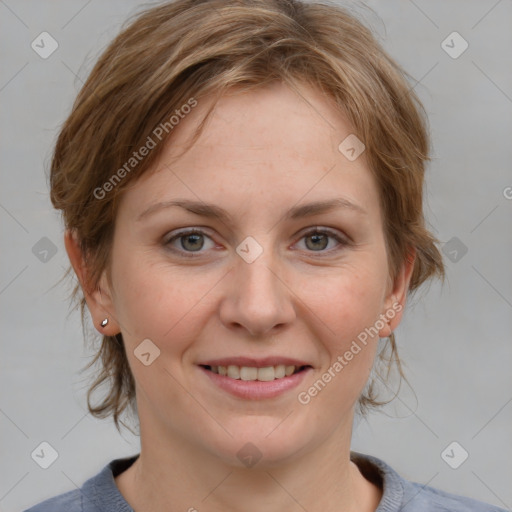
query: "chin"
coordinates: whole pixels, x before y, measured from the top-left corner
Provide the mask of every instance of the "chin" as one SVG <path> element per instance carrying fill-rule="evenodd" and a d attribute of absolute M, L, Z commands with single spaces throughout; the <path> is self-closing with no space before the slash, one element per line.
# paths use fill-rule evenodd
<path fill-rule="evenodd" d="M 209 445 L 209 451 L 225 461 L 228 465 L 240 468 L 254 468 L 259 469 L 276 467 L 292 460 L 304 453 L 312 441 L 311 436 L 305 428 L 303 433 L 296 431 L 292 432 L 289 427 L 285 427 L 286 420 L 267 417 L 265 422 L 261 417 L 246 416 L 243 421 L 238 421 L 236 431 L 233 423 L 226 429 L 234 435 L 231 439 L 227 434 L 218 439 L 215 446 Z M 210 438 L 210 443 L 214 440 Z"/>

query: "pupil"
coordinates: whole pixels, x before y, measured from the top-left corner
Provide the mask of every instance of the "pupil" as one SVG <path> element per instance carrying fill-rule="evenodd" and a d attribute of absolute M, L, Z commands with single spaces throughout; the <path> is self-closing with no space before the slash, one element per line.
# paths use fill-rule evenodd
<path fill-rule="evenodd" d="M 316 249 L 320 248 L 324 250 L 327 245 L 327 239 L 326 235 L 322 234 L 314 234 L 307 238 L 311 240 L 313 240 L 315 244 L 316 243 L 320 242 L 320 245 L 314 245 L 311 247 L 307 247 L 309 248 Z"/>
<path fill-rule="evenodd" d="M 191 250 L 201 249 L 204 244 L 204 240 L 201 240 L 202 235 L 198 234 L 190 234 L 182 238 L 182 245 L 184 249 Z M 191 241 L 193 241 L 191 245 L 187 247 L 187 244 Z"/>

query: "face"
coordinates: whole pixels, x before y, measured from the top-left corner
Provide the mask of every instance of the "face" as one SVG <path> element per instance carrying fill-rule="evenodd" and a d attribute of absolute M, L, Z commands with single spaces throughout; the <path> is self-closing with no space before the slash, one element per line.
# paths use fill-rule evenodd
<path fill-rule="evenodd" d="M 289 459 L 350 435 L 354 406 L 369 376 L 380 336 L 386 336 L 401 318 L 395 303 L 404 295 L 408 276 L 402 272 L 394 283 L 390 281 L 378 192 L 363 155 L 351 162 L 337 148 L 352 130 L 325 96 L 305 85 L 295 91 L 278 84 L 252 92 L 224 95 L 195 146 L 178 156 L 208 107 L 204 100 L 174 129 L 173 138 L 154 168 L 125 192 L 118 211 L 112 251 L 111 281 L 102 278 L 102 307 L 108 310 L 122 334 L 136 386 L 142 438 L 154 435 L 240 466 L 236 453 L 249 441 L 255 445 L 269 463 Z M 100 307 L 89 297 L 92 313 Z"/>

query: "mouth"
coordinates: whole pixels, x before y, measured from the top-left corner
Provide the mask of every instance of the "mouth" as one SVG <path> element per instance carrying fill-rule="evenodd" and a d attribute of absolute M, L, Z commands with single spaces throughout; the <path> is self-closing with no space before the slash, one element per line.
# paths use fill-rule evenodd
<path fill-rule="evenodd" d="M 198 365 L 208 371 L 234 380 L 268 382 L 283 379 L 302 372 L 312 367 L 309 365 L 293 365 L 277 364 L 279 365 L 260 366 L 262 367 L 252 366 L 224 365 Z"/>
<path fill-rule="evenodd" d="M 213 360 L 203 360 L 196 364 L 198 368 L 208 380 L 210 389 L 213 383 L 212 389 L 227 393 L 239 399 L 252 400 L 279 399 L 277 397 L 288 395 L 295 389 L 303 383 L 314 370 L 313 366 L 301 360 L 278 356 L 271 356 L 263 358 L 239 357 L 220 358 Z"/>

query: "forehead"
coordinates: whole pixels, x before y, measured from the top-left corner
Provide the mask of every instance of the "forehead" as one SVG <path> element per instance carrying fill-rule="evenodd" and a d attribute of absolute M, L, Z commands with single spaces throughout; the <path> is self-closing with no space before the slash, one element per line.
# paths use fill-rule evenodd
<path fill-rule="evenodd" d="M 328 199 L 341 196 L 370 210 L 378 204 L 378 192 L 363 155 L 351 162 L 339 149 L 340 143 L 352 134 L 352 129 L 337 109 L 332 99 L 314 88 L 304 85 L 291 88 L 281 83 L 275 83 L 269 86 L 248 91 L 232 90 L 218 101 L 200 136 L 193 146 L 183 152 L 211 104 L 209 99 L 198 100 L 197 106 L 179 122 L 153 168 L 155 172 L 147 173 L 126 193 L 128 202 L 135 200 L 140 205 L 182 197 L 233 206 L 234 210 L 242 211 L 254 203 L 256 208 L 294 204 Z"/>
<path fill-rule="evenodd" d="M 250 162 L 252 158 L 261 158 L 261 153 L 271 154 L 272 160 L 296 157 L 303 160 L 313 158 L 319 160 L 323 151 L 326 157 L 332 151 L 325 151 L 337 148 L 342 139 L 351 133 L 350 127 L 338 111 L 333 99 L 315 88 L 305 84 L 289 86 L 277 81 L 267 86 L 245 91 L 234 87 L 217 102 L 214 111 L 194 148 L 229 153 L 231 159 L 240 159 Z M 185 144 L 212 101 L 209 97 L 199 100 L 197 107 L 181 121 L 174 133 L 166 152 L 167 158 L 178 153 L 179 149 Z M 200 151 L 193 151 L 194 156 L 199 156 Z"/>

